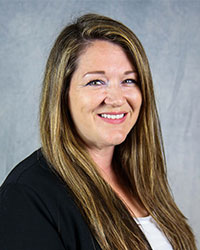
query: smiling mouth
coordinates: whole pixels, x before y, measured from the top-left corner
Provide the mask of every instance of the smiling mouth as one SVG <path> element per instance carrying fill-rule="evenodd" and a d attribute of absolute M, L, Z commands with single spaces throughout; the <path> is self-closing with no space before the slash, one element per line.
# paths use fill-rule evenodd
<path fill-rule="evenodd" d="M 100 117 L 108 119 L 112 119 L 113 120 L 118 119 L 118 120 L 123 118 L 126 114 L 127 113 L 117 114 L 107 114 L 103 113 L 98 115 L 100 116 Z"/>
<path fill-rule="evenodd" d="M 97 115 L 105 122 L 112 124 L 117 124 L 115 125 L 123 123 L 126 119 L 128 113 L 124 112 L 114 113 L 116 112 L 113 112 L 109 113 L 102 113 Z"/>

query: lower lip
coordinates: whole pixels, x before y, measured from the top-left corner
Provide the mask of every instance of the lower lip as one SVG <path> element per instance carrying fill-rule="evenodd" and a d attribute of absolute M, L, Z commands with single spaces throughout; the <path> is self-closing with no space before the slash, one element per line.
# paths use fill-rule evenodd
<path fill-rule="evenodd" d="M 111 119 L 102 117 L 98 115 L 102 120 L 108 123 L 113 124 L 120 124 L 124 122 L 126 118 L 127 114 L 126 114 L 120 119 Z"/>

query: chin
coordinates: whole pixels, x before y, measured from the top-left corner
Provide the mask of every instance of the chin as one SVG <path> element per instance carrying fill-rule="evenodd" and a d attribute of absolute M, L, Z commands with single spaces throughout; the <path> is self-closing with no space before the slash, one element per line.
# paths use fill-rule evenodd
<path fill-rule="evenodd" d="M 118 145 L 124 142 L 126 138 L 127 135 L 117 134 L 119 135 L 112 136 L 109 140 L 110 143 L 115 146 L 116 145 Z"/>

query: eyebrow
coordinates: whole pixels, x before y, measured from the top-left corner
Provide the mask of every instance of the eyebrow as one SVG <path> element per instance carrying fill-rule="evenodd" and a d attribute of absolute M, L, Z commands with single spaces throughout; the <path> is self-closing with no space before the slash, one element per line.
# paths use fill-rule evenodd
<path fill-rule="evenodd" d="M 84 77 L 91 74 L 105 74 L 105 71 L 90 71 L 92 72 L 88 72 L 83 75 L 83 77 Z M 125 70 L 124 75 L 132 74 L 133 73 L 137 73 L 137 71 L 135 70 L 131 70 L 133 71 L 126 71 Z"/>
<path fill-rule="evenodd" d="M 126 75 L 134 73 L 138 73 L 137 72 L 136 70 L 131 70 L 133 71 L 127 71 L 123 73 Z"/>
<path fill-rule="evenodd" d="M 105 74 L 105 71 L 90 71 L 92 72 L 88 72 L 83 75 L 84 77 L 91 74 Z"/>

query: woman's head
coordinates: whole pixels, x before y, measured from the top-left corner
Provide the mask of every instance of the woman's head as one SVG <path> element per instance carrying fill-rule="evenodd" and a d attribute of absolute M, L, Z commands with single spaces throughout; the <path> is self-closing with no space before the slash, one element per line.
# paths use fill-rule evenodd
<path fill-rule="evenodd" d="M 79 57 L 76 69 L 71 78 L 68 97 L 69 101 L 69 110 L 78 133 L 88 147 L 101 149 L 110 147 L 112 148 L 116 145 L 121 144 L 125 139 L 127 135 L 135 124 L 138 117 L 142 101 L 141 93 L 137 81 L 137 73 L 135 68 L 119 45 L 103 40 L 98 39 L 91 42 L 90 44 Z"/>
<path fill-rule="evenodd" d="M 49 121 L 51 129 L 50 134 L 51 132 L 52 143 L 54 139 L 55 131 L 62 133 L 63 129 L 68 131 L 66 140 L 77 140 L 77 132 L 74 127 L 74 123 L 71 118 L 69 107 L 69 92 L 71 80 L 79 64 L 79 60 L 88 49 L 94 47 L 93 44 L 98 41 L 105 42 L 113 44 L 113 52 L 117 47 L 123 50 L 124 55 L 125 55 L 137 74 L 137 85 L 141 92 L 142 99 L 142 103 L 140 119 L 142 122 L 143 116 L 152 113 L 147 110 L 154 102 L 154 98 L 152 99 L 153 92 L 152 89 L 151 77 L 147 59 L 142 46 L 136 36 L 125 25 L 106 17 L 94 14 L 88 14 L 77 19 L 76 22 L 66 27 L 61 33 L 57 39 L 52 50 L 47 64 L 46 75 L 44 80 L 43 103 L 41 107 L 43 106 L 42 116 L 45 116 Z M 121 112 L 123 110 L 116 110 Z M 71 107 L 72 110 L 75 107 Z"/>

